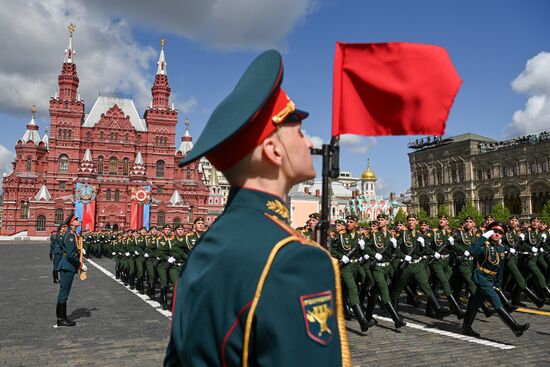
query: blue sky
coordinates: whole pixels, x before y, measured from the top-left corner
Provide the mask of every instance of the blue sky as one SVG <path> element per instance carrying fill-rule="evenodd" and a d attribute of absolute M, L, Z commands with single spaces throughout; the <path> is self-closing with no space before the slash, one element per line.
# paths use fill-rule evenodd
<path fill-rule="evenodd" d="M 13 155 L 15 142 L 23 135 L 32 103 L 39 107 L 37 118 L 42 135 L 50 120 L 47 111 L 49 97 L 54 94 L 67 40 L 67 25 L 73 21 L 77 26 L 74 41 L 81 93 L 89 111 L 99 92 L 115 91 L 132 96 L 140 114 L 148 102 L 158 57 L 160 36 L 166 36 L 165 52 L 174 101 L 180 112 L 179 136 L 183 134 L 185 116 L 191 119 L 191 134 L 197 139 L 212 110 L 232 88 L 250 61 L 265 48 L 277 48 L 283 53 L 285 68 L 284 88 L 300 108 L 310 112 L 303 129 L 316 141 L 328 141 L 330 134 L 333 56 L 336 42 L 372 42 L 403 41 L 436 44 L 447 49 L 463 82 L 448 120 L 446 134 L 454 135 L 471 132 L 500 139 L 550 128 L 550 27 L 547 19 L 550 12 L 550 2 L 544 0 L 502 1 L 384 1 L 242 0 L 168 1 L 106 1 L 23 0 L 3 6 L 0 12 L 1 47 L 4 51 L 0 66 L 0 110 L 0 170 L 8 171 Z M 403 192 L 410 186 L 407 143 L 416 137 L 368 137 L 346 136 L 342 147 L 341 168 L 360 176 L 368 158 L 379 179 L 379 191 L 386 196 L 390 191 Z"/>

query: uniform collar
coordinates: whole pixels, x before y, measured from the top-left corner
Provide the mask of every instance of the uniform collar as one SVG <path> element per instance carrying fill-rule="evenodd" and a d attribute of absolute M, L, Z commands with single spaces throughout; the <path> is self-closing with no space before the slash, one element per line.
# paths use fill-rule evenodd
<path fill-rule="evenodd" d="M 244 207 L 273 215 L 288 223 L 289 221 L 289 211 L 284 201 L 279 196 L 256 190 L 244 188 L 232 187 L 229 192 L 226 210 L 233 207 Z"/>

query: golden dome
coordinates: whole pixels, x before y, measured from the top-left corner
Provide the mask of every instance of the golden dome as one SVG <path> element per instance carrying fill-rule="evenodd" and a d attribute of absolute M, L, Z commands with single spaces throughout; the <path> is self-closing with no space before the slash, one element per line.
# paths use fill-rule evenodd
<path fill-rule="evenodd" d="M 371 170 L 370 165 L 370 160 L 368 160 L 368 165 L 367 170 L 365 170 L 362 174 L 361 178 L 364 180 L 377 180 L 375 173 Z"/>

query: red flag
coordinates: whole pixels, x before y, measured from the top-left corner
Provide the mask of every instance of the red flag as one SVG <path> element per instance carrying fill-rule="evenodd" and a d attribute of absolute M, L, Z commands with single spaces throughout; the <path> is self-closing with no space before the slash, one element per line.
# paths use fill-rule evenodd
<path fill-rule="evenodd" d="M 437 46 L 411 43 L 375 43 L 369 44 L 337 43 L 334 67 L 334 82 L 332 136 L 344 134 L 354 134 L 372 136 L 397 135 L 443 135 L 447 117 L 461 83 L 460 77 L 454 68 L 445 49 Z"/>

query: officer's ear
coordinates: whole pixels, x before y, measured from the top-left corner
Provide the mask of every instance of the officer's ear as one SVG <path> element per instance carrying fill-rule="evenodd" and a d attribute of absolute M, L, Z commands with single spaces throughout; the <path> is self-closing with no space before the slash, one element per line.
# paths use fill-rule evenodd
<path fill-rule="evenodd" d="M 265 139 L 262 143 L 262 152 L 263 158 L 268 160 L 271 163 L 278 166 L 281 166 L 283 162 L 284 151 L 284 147 L 282 145 L 281 141 L 273 134 Z"/>

